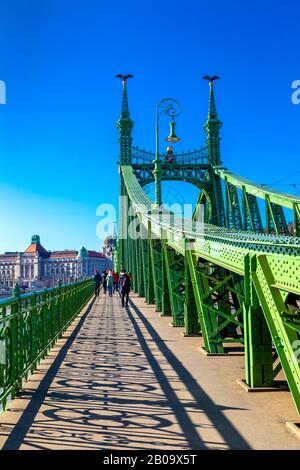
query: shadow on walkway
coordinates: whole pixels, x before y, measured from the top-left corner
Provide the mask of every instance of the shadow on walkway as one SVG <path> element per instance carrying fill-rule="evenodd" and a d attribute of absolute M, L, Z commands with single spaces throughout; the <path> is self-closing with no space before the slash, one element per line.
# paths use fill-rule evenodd
<path fill-rule="evenodd" d="M 145 449 L 250 449 L 248 444 L 223 414 L 225 409 L 239 409 L 218 406 L 209 398 L 189 372 L 175 356 L 141 312 L 131 301 L 131 308 L 121 311 L 118 297 L 110 298 L 103 295 L 100 299 L 91 303 L 53 362 L 34 393 L 21 392 L 20 397 L 33 396 L 3 446 L 3 450 L 30 449 L 67 449 L 102 450 L 126 449 L 130 450 Z M 4 428 L 9 424 L 2 424 L 0 430 Z"/>
<path fill-rule="evenodd" d="M 130 305 L 147 330 L 165 358 L 175 371 L 179 378 L 186 386 L 196 402 L 208 417 L 228 445 L 230 449 L 251 449 L 246 441 L 232 424 L 227 419 L 222 412 L 227 409 L 241 409 L 237 408 L 220 407 L 216 405 L 203 390 L 189 372 L 176 357 L 161 338 L 149 322 L 130 299 Z M 128 308 L 128 314 L 147 358 L 166 395 L 173 401 L 177 400 L 174 392 L 166 379 L 162 370 L 152 353 L 137 322 Z M 178 405 L 176 415 L 181 426 L 186 436 L 189 436 L 189 442 L 192 449 L 199 448 L 199 439 L 183 407 Z M 194 447 L 198 440 L 198 446 Z"/>
<path fill-rule="evenodd" d="M 48 391 L 56 375 L 70 348 L 74 342 L 84 323 L 95 302 L 95 297 L 93 299 L 85 312 L 80 319 L 77 325 L 59 352 L 54 361 L 41 381 L 38 387 L 33 394 L 29 393 L 32 397 L 16 426 L 13 429 L 1 450 L 18 450 L 23 442 L 38 412 L 46 397 Z M 25 396 L 27 392 L 21 391 L 17 396 Z M 13 404 L 12 402 L 8 408 L 13 408 Z"/>

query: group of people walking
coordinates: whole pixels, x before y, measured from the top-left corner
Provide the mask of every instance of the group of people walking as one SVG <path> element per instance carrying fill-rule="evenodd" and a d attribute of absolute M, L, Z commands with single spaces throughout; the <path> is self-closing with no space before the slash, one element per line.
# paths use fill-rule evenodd
<path fill-rule="evenodd" d="M 131 285 L 131 275 L 123 269 L 120 273 L 112 271 L 104 270 L 101 275 L 97 269 L 94 277 L 95 289 L 95 296 L 98 297 L 100 293 L 101 286 L 102 286 L 104 294 L 108 293 L 111 298 L 115 292 L 119 292 L 121 299 L 122 303 L 122 307 L 128 306 L 129 296 Z"/>

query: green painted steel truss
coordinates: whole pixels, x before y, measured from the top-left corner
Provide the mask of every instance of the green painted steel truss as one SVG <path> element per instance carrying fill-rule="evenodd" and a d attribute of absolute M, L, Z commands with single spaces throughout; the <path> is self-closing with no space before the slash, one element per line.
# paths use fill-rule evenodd
<path fill-rule="evenodd" d="M 157 311 L 165 315 L 171 315 L 173 326 L 183 326 L 187 335 L 201 333 L 205 350 L 209 353 L 226 354 L 232 347 L 243 346 L 245 351 L 245 371 L 246 383 L 252 387 L 272 386 L 277 375 L 282 368 L 294 398 L 298 410 L 300 410 L 300 242 L 297 238 L 291 237 L 232 231 L 206 225 L 204 232 L 198 236 L 198 221 L 185 232 L 180 221 L 173 215 L 173 223 L 166 229 L 164 219 L 154 218 L 149 215 L 150 200 L 144 212 L 140 213 L 143 188 L 138 193 L 135 186 L 139 184 L 131 167 L 123 167 L 124 180 L 128 185 L 128 197 L 134 211 L 136 206 L 138 220 L 148 237 L 135 240 L 127 240 L 127 256 L 125 264 L 133 275 L 135 291 L 146 298 L 146 303 L 155 303 Z"/>
<path fill-rule="evenodd" d="M 200 149 L 182 154 L 174 154 L 174 160 L 171 164 L 167 160 L 168 155 L 160 154 L 161 164 L 161 180 L 176 180 L 189 182 L 201 189 L 205 186 L 206 173 L 209 167 L 207 159 L 206 148 L 204 147 Z M 132 153 L 131 164 L 134 170 L 134 172 L 141 186 L 144 186 L 155 181 L 153 173 L 154 167 L 154 163 L 153 163 L 155 156 L 152 152 L 148 152 L 132 147 Z"/>
<path fill-rule="evenodd" d="M 204 349 L 209 353 L 219 355 L 227 354 L 233 348 L 243 348 L 245 355 L 245 380 L 249 387 L 271 387 L 282 369 L 297 408 L 300 412 L 300 198 L 260 186 L 232 173 L 223 166 L 220 157 L 220 144 L 219 131 L 221 124 L 217 116 L 213 90 L 211 85 L 208 117 L 205 126 L 207 138 L 205 147 L 197 151 L 177 155 L 173 162 L 166 162 L 166 156 L 160 155 L 162 171 L 161 179 L 179 179 L 195 184 L 199 189 L 199 196 L 192 220 L 184 220 L 162 208 L 153 209 L 153 204 L 142 187 L 153 180 L 154 154 L 134 147 L 124 147 L 122 137 L 124 124 L 124 137 L 131 142 L 128 105 L 126 93 L 123 97 L 121 117 L 119 121 L 121 194 L 126 196 L 132 216 L 128 217 L 121 211 L 118 251 L 118 267 L 126 266 L 132 272 L 134 290 L 144 297 L 149 304 L 155 303 L 157 311 L 164 315 L 171 315 L 173 326 L 183 326 L 186 335 L 201 333 Z M 139 228 L 139 240 L 123 239 L 124 228 L 135 217 Z M 285 217 L 289 210 L 292 223 L 288 224 Z"/>

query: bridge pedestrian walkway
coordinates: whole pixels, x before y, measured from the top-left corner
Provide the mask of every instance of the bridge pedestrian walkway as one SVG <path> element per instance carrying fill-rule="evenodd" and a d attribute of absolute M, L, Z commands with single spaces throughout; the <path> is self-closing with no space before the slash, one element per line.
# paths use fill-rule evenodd
<path fill-rule="evenodd" d="M 120 308 L 120 300 L 117 294 L 110 298 L 102 293 L 97 300 L 92 300 L 82 312 L 24 387 L 23 391 L 10 405 L 9 410 L 0 416 L 0 448 L 5 449 L 80 449 L 84 450 L 149 449 L 300 449 L 300 442 L 285 429 L 285 421 L 298 420 L 289 392 L 249 394 L 242 390 L 236 382 L 236 378 L 243 377 L 243 357 L 204 357 L 198 349 L 202 339 L 198 337 L 183 337 L 181 328 L 171 328 L 167 317 L 163 318 L 141 299 L 133 294 L 130 306 L 127 310 Z"/>

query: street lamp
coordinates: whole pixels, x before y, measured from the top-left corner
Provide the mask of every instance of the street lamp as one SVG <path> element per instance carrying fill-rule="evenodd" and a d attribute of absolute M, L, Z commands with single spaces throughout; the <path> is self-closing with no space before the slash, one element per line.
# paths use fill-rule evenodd
<path fill-rule="evenodd" d="M 171 118 L 170 127 L 170 134 L 165 140 L 170 143 L 177 143 L 180 139 L 176 136 L 175 131 L 175 124 L 174 118 L 178 116 L 181 112 L 181 106 L 177 100 L 170 98 L 166 98 L 161 100 L 158 104 L 156 108 L 156 153 L 154 162 L 154 168 L 153 172 L 155 183 L 155 203 L 156 207 L 160 207 L 162 203 L 161 196 L 161 162 L 159 158 L 159 119 L 162 114 L 166 114 Z"/>

